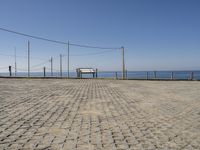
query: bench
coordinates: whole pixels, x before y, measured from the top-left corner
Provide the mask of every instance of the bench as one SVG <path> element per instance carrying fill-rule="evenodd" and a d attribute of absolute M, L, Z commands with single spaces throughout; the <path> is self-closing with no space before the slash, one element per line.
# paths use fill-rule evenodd
<path fill-rule="evenodd" d="M 82 78 L 82 74 L 92 74 L 94 79 L 96 73 L 96 78 L 97 76 L 97 68 L 96 71 L 92 68 L 78 68 L 76 69 L 77 75 L 78 78 Z"/>

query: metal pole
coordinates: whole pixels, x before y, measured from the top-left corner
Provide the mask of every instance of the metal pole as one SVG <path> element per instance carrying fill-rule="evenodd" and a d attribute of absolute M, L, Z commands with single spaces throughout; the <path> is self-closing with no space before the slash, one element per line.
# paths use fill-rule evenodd
<path fill-rule="evenodd" d="M 174 72 L 172 72 L 171 75 L 171 80 L 175 79 L 174 78 Z"/>
<path fill-rule="evenodd" d="M 44 73 L 44 77 L 46 77 L 46 67 L 43 68 Z"/>
<path fill-rule="evenodd" d="M 125 79 L 125 66 L 124 53 L 124 47 L 120 47 L 122 48 L 122 79 Z"/>
<path fill-rule="evenodd" d="M 116 71 L 115 74 L 117 80 L 118 78 L 117 72 Z"/>
<path fill-rule="evenodd" d="M 146 80 L 148 80 L 148 70 L 146 73 Z"/>
<path fill-rule="evenodd" d="M 9 66 L 9 75 L 11 78 L 12 74 L 12 69 L 11 68 L 13 67 Z"/>
<path fill-rule="evenodd" d="M 15 48 L 15 52 L 14 50 L 15 56 L 15 76 L 17 76 L 17 69 L 16 56 L 16 46 Z"/>
<path fill-rule="evenodd" d="M 60 54 L 60 77 L 62 77 L 62 54 Z"/>
<path fill-rule="evenodd" d="M 53 58 L 52 56 L 50 60 L 51 64 L 51 77 L 53 77 Z"/>
<path fill-rule="evenodd" d="M 30 42 L 28 40 L 28 77 L 30 77 Z"/>
<path fill-rule="evenodd" d="M 70 45 L 68 40 L 68 79 L 70 77 L 69 72 L 69 45 Z"/>
<path fill-rule="evenodd" d="M 98 76 L 98 69 L 96 67 L 96 79 Z"/>
<path fill-rule="evenodd" d="M 156 71 L 154 71 L 154 79 L 156 79 L 157 78 Z"/>
<path fill-rule="evenodd" d="M 194 76 L 194 72 L 191 72 L 191 80 L 193 80 Z"/>

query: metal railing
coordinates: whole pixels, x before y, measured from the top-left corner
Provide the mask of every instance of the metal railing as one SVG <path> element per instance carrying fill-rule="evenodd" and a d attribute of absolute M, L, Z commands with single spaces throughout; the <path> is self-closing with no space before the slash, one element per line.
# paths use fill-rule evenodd
<path fill-rule="evenodd" d="M 125 79 L 129 79 L 146 80 L 200 80 L 200 71 L 126 71 L 125 74 Z M 68 72 L 64 72 L 63 71 L 62 76 L 60 76 L 60 71 L 55 69 L 54 68 L 55 72 L 53 72 L 53 76 L 50 68 L 43 67 L 41 68 L 36 68 L 32 71 L 36 71 L 34 72 L 30 72 L 30 77 L 65 77 L 64 78 L 68 77 Z M 0 67 L 0 77 L 7 77 L 11 76 L 12 77 L 28 77 L 28 72 L 27 74 L 26 69 L 20 68 L 18 68 L 19 72 L 15 75 L 15 72 L 12 72 L 12 68 L 9 67 L 7 72 L 1 72 L 2 69 L 6 70 L 5 69 L 5 67 Z M 118 79 L 122 79 L 122 72 L 120 71 L 98 71 L 97 74 L 97 78 L 107 78 Z M 77 76 L 76 72 L 74 71 L 75 72 L 70 72 L 70 78 L 76 78 Z M 83 78 L 93 78 L 93 76 L 89 75 L 83 75 Z"/>

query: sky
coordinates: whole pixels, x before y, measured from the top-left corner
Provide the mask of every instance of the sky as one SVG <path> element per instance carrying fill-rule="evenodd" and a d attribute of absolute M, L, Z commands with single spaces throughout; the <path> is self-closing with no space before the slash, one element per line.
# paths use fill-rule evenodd
<path fill-rule="evenodd" d="M 121 48 L 123 45 L 125 49 L 125 61 L 126 69 L 134 71 L 169 70 L 200 70 L 200 1 L 198 0 L 13 0 L 0 0 L 0 28 L 3 28 L 23 33 L 59 41 L 95 46 Z M 27 70 L 27 42 L 30 41 L 31 45 L 31 71 L 40 71 L 45 65 L 49 70 L 50 66 L 49 58 L 53 57 L 54 65 L 55 70 L 59 70 L 59 54 L 67 55 L 67 45 L 53 43 L 34 39 L 29 37 L 25 37 L 3 31 L 0 30 L 0 72 L 7 71 L 9 65 L 14 66 L 14 57 L 9 55 L 14 55 L 14 50 L 16 47 L 17 59 L 17 63 L 18 71 L 23 71 Z M 102 71 L 116 71 L 122 69 L 122 53 L 120 49 L 111 50 L 107 50 L 70 46 L 70 70 L 74 72 L 77 67 L 90 67 L 97 68 Z M 63 70 L 67 71 L 67 57 L 63 56 Z"/>

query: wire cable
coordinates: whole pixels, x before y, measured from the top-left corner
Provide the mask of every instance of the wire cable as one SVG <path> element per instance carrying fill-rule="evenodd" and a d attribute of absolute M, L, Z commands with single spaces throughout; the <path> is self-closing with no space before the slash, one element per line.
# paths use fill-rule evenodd
<path fill-rule="evenodd" d="M 85 56 L 98 55 L 103 54 L 114 51 L 112 50 L 108 50 L 104 51 L 95 53 L 91 53 L 79 54 L 73 54 L 69 56 Z M 66 56 L 68 55 L 63 55 Z"/>
<path fill-rule="evenodd" d="M 45 61 L 41 63 L 37 64 L 33 66 L 31 66 L 31 69 L 45 64 L 49 62 L 49 60 Z"/>
<path fill-rule="evenodd" d="M 71 43 L 68 45 L 74 46 L 86 48 L 90 48 L 99 49 L 108 49 L 115 50 L 120 49 L 122 48 L 117 48 L 105 47 L 91 46 L 87 45 L 83 45 Z"/>
<path fill-rule="evenodd" d="M 21 68 L 19 68 L 18 66 L 17 70 L 20 71 L 25 71 L 26 73 L 27 69 Z"/>
<path fill-rule="evenodd" d="M 54 43 L 67 45 L 68 44 L 72 46 L 82 47 L 86 48 L 101 49 L 111 49 L 113 50 L 122 49 L 120 48 L 103 47 L 93 46 L 88 45 L 84 45 L 72 43 L 63 42 L 63 41 L 54 40 L 50 39 L 37 36 L 32 35 L 19 32 L 7 29 L 0 27 L 0 30 L 11 33 L 19 35 L 28 37 L 36 39 L 45 41 L 49 42 L 53 42 Z"/>
<path fill-rule="evenodd" d="M 28 37 L 36 39 L 45 41 L 52 42 L 60 44 L 68 44 L 65 42 L 63 42 L 49 39 L 41 37 L 31 35 L 19 32 L 7 29 L 3 28 L 0 27 L 0 30 L 12 33 L 17 34 L 19 35 Z"/>
<path fill-rule="evenodd" d="M 15 57 L 15 56 L 15 55 L 6 54 L 0 53 L 1 57 L 2 56 Z M 32 59 L 42 60 L 46 60 L 47 59 L 36 57 L 29 57 Z M 27 59 L 27 56 L 18 56 L 20 55 L 16 56 L 18 59 L 19 58 Z"/>

